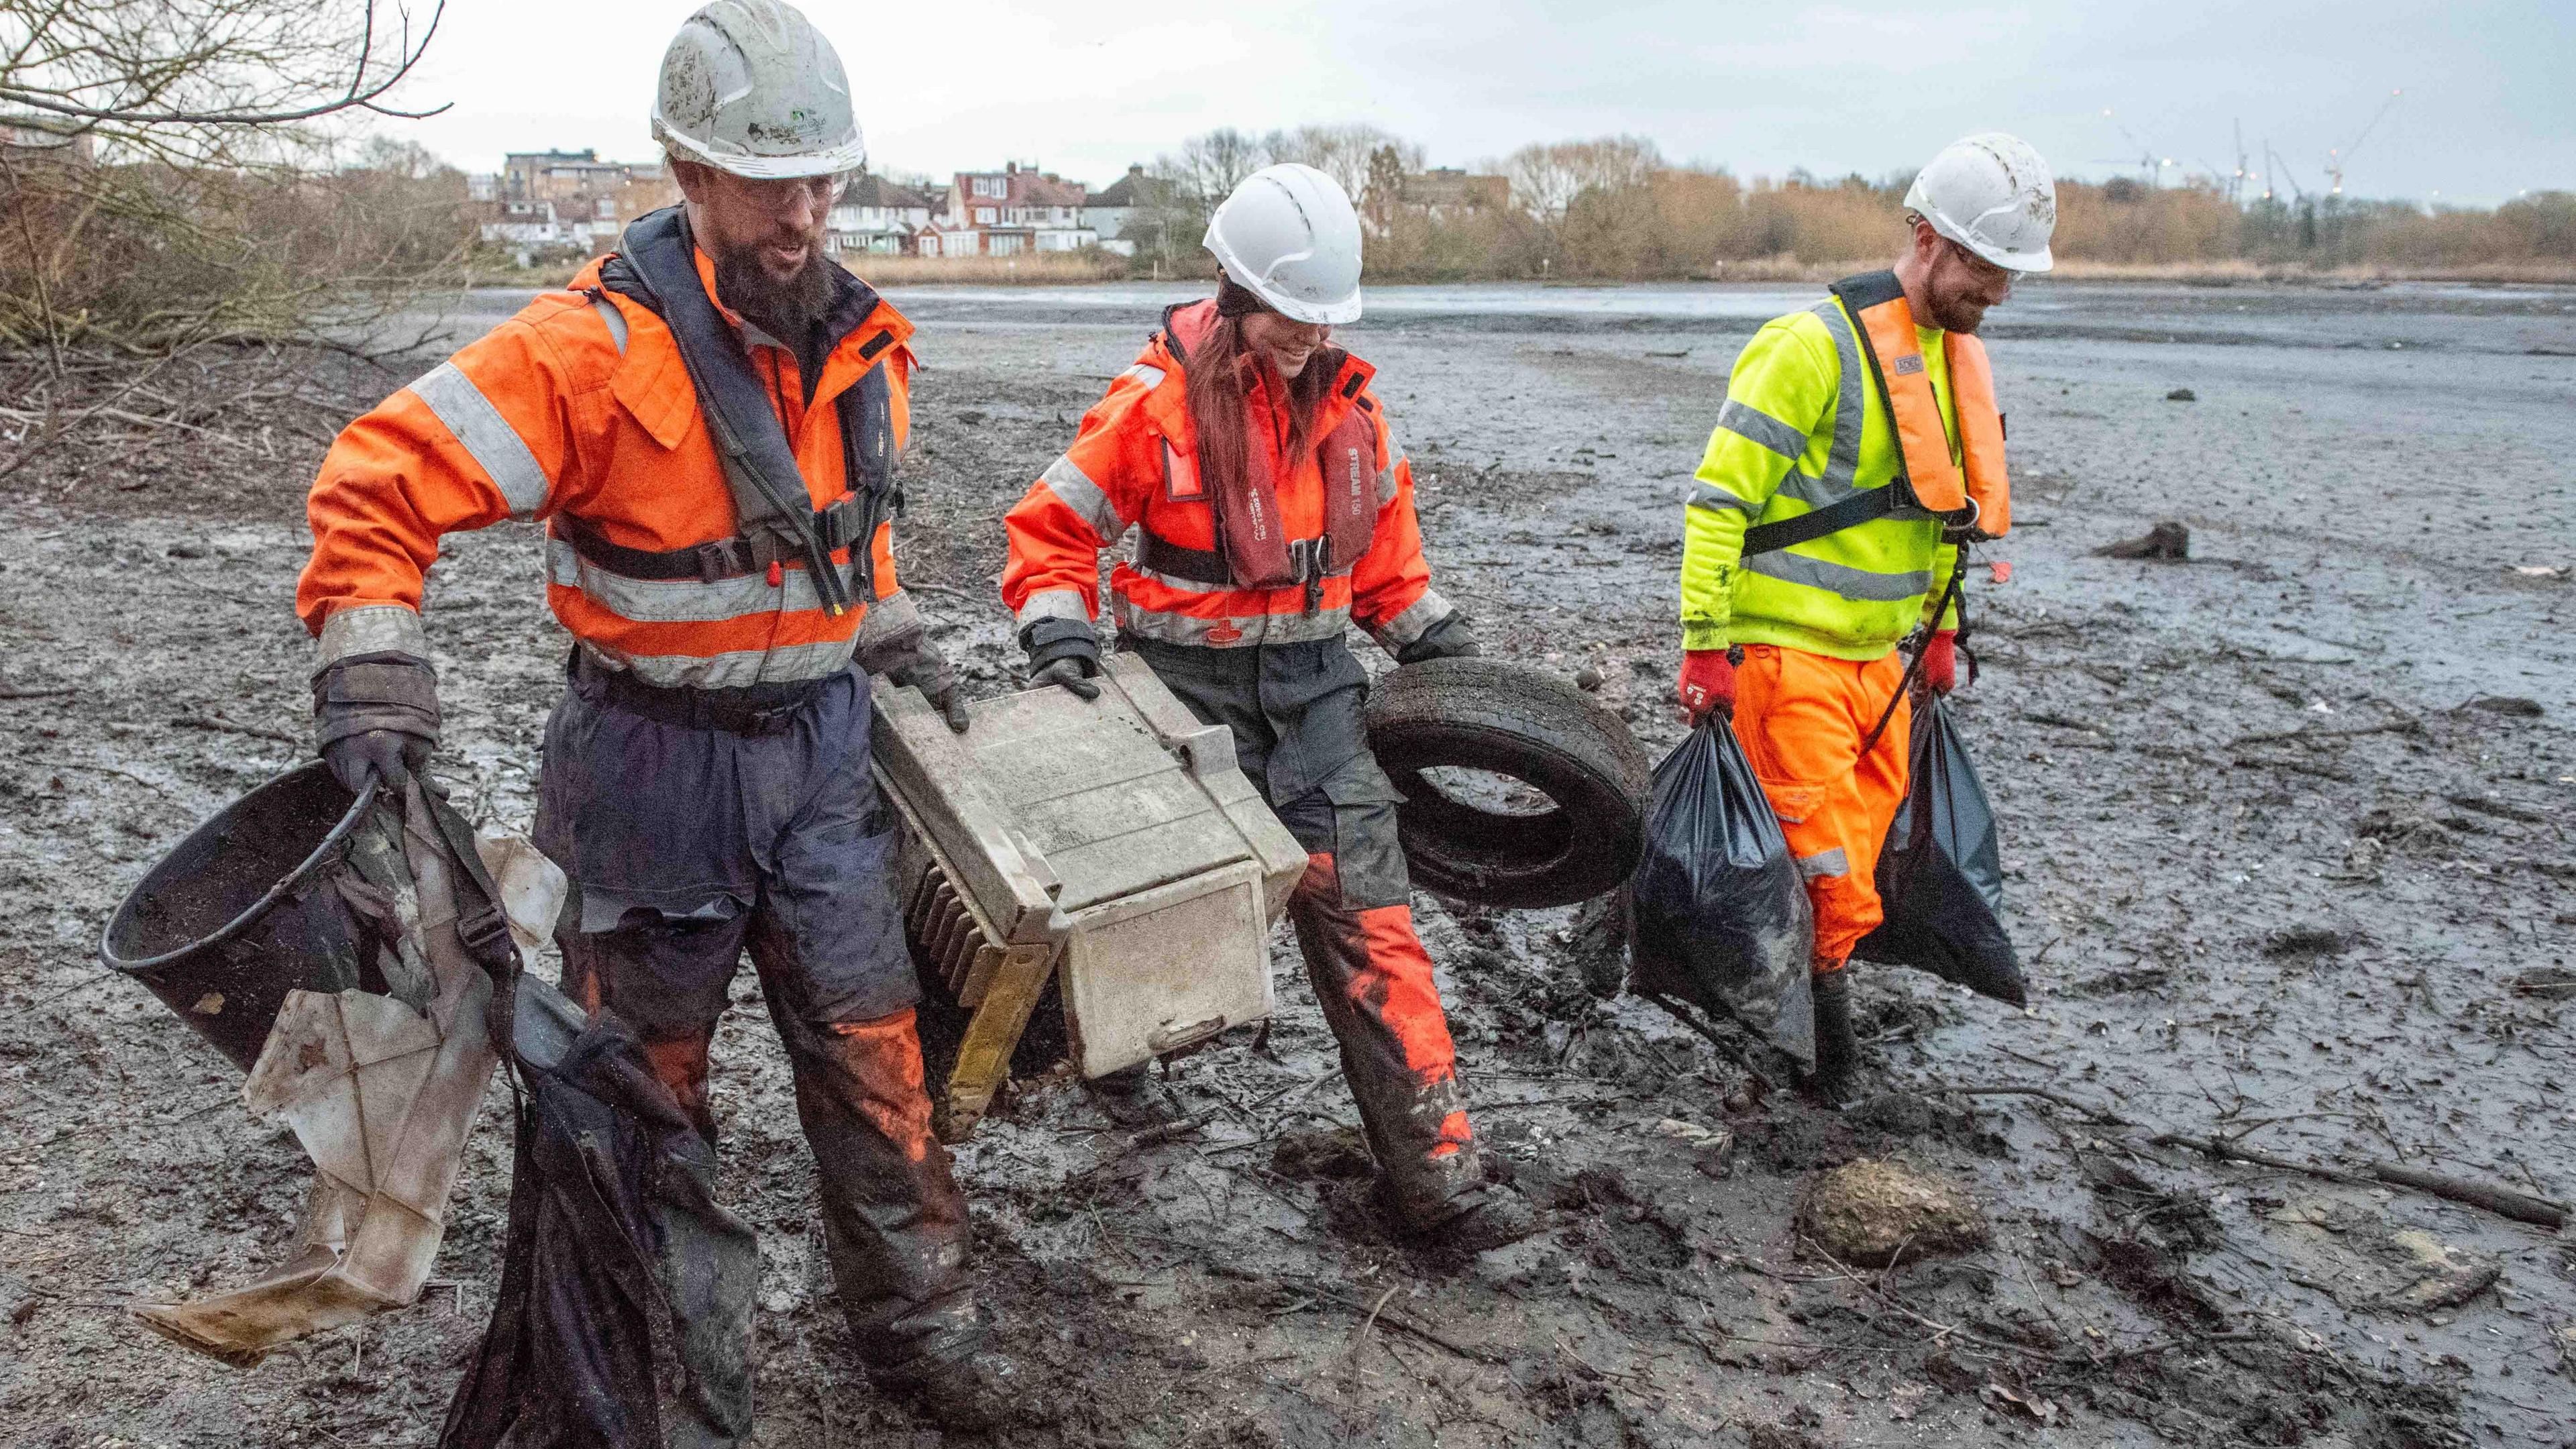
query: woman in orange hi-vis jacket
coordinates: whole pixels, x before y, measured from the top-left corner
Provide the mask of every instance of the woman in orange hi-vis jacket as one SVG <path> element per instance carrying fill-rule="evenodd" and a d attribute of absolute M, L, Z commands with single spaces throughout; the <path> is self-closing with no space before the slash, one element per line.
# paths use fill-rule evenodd
<path fill-rule="evenodd" d="M 1245 771 L 1311 855 L 1288 909 L 1380 1167 L 1380 1201 L 1402 1229 L 1475 1251 L 1526 1237 L 1536 1222 L 1524 1200 L 1484 1182 L 1431 965 L 1414 929 L 1390 783 L 1366 747 L 1360 715 L 1367 681 L 1343 636 L 1356 623 L 1403 662 L 1476 651 L 1464 619 L 1428 585 L 1408 463 L 1393 444 L 1366 364 L 1329 344 L 1330 327 L 1359 316 L 1359 224 L 1344 193 L 1312 167 L 1278 165 L 1247 179 L 1212 219 L 1206 243 L 1225 272 L 1217 298 L 1170 309 L 1142 354 L 1083 419 L 1077 437 L 1005 519 L 1011 548 L 1002 586 L 1036 678 L 1096 697 L 1098 555 L 1135 527 L 1136 557 L 1115 567 L 1111 585 L 1119 634 L 1202 719 L 1230 727 Z"/>

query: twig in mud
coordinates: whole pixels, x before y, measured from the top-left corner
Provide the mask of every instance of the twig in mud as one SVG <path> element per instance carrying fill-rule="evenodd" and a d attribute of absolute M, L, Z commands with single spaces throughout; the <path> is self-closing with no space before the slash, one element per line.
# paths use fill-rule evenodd
<path fill-rule="evenodd" d="M 23 700 L 66 696 L 78 693 L 77 687 L 64 686 L 29 689 L 0 689 L 0 701 Z"/>
<path fill-rule="evenodd" d="M 2246 1149 L 2234 1141 L 2160 1130 L 2047 1088 L 2018 1084 L 1963 1087 L 1935 1085 L 1928 1090 L 1957 1095 L 2014 1095 L 2038 1098 L 2086 1115 L 2096 1123 L 2152 1132 L 2151 1145 L 2185 1147 L 2219 1160 L 2231 1160 L 2353 1186 L 2397 1185 L 2481 1209 L 2515 1220 L 2555 1229 L 2564 1226 L 2572 1210 L 2565 1204 L 2491 1184 L 2473 1182 L 2386 1162 L 2372 1162 L 2363 1173 Z"/>
<path fill-rule="evenodd" d="M 2290 760 L 2264 758 L 2255 756 L 2237 756 L 2227 762 L 2236 769 L 2269 768 L 2352 784 L 2356 778 L 2348 772 L 2331 767 Z"/>
<path fill-rule="evenodd" d="M 2422 735 L 2425 727 L 2417 720 L 2409 718 L 2365 727 L 2330 730 L 2314 730 L 2304 726 L 2289 730 L 2243 735 L 2228 741 L 2224 747 L 2232 749 L 2254 744 L 2278 742 L 2356 738 L 2388 733 Z"/>
<path fill-rule="evenodd" d="M 1319 1302 L 1329 1303 L 1353 1312 L 1368 1312 L 1368 1305 L 1359 1299 L 1346 1297 L 1321 1280 L 1310 1276 L 1277 1275 L 1225 1264 L 1210 1264 L 1208 1271 L 1216 1276 L 1241 1281 L 1274 1283 L 1291 1286 L 1297 1291 L 1311 1295 Z M 1402 1310 L 1380 1313 L 1381 1320 L 1391 1328 L 1470 1361 L 1499 1365 L 1507 1361 L 1493 1352 L 1461 1344 L 1409 1318 Z"/>
<path fill-rule="evenodd" d="M 1799 1240 L 1840 1272 L 1841 1277 L 1851 1282 L 1885 1307 L 1932 1331 L 1936 1343 L 1944 1339 L 1955 1338 L 1994 1351 L 2054 1361 L 2059 1357 L 2053 1352 L 1987 1338 L 1957 1325 L 1945 1325 L 1915 1311 L 1862 1276 L 1858 1270 L 1840 1260 L 1813 1239 L 1802 1234 Z"/>
<path fill-rule="evenodd" d="M 1657 992 L 1639 991 L 1639 995 L 1663 1009 L 1681 1023 L 1713 1044 L 1727 1058 L 1761 1084 L 1766 1091 L 1778 1091 L 1778 1083 L 1752 1061 L 1741 1045 L 1728 1039 L 1697 1019 L 1692 1010 L 1676 999 Z"/>
<path fill-rule="evenodd" d="M 2139 1125 L 2127 1119 L 2048 1088 L 2022 1084 L 2001 1084 L 1956 1086 L 1935 1084 L 1930 1090 L 1942 1094 L 1969 1096 L 2028 1096 L 2048 1101 L 2084 1115 L 2092 1121 L 2106 1125 L 2133 1126 Z"/>
<path fill-rule="evenodd" d="M 949 597 L 971 604 L 998 603 L 998 597 L 990 599 L 948 586 L 906 579 L 902 585 L 904 591 L 928 593 Z"/>
<path fill-rule="evenodd" d="M 1369 1335 L 1387 1304 L 1399 1290 L 1400 1285 L 1391 1284 L 1379 1297 L 1352 1335 L 1346 1353 L 1346 1367 L 1355 1379 L 1358 1372 L 1359 1358 Z"/>
<path fill-rule="evenodd" d="M 310 741 L 282 731 L 256 726 L 237 724 L 214 716 L 182 715 L 173 717 L 169 722 L 176 727 L 212 732 L 230 733 L 265 739 L 298 747 L 306 745 Z"/>

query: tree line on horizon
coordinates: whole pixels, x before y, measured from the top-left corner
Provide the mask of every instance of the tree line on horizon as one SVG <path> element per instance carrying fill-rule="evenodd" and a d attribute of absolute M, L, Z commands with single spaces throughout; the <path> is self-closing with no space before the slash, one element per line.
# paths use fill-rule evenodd
<path fill-rule="evenodd" d="M 1385 280 L 1452 281 L 1495 279 L 1671 280 L 1781 277 L 1886 258 L 1903 245 L 1902 198 L 1911 176 L 1741 178 L 1724 166 L 1669 161 L 1651 140 L 1630 136 L 1531 144 L 1476 170 L 1503 179 L 1507 201 L 1502 207 L 1426 206 L 1411 199 L 1408 180 L 1425 172 L 1424 148 L 1373 126 L 1305 126 L 1256 134 L 1226 127 L 1192 137 L 1148 168 L 1152 201 L 1129 226 L 1141 259 L 1163 271 L 1202 269 L 1198 240 L 1210 211 L 1246 176 L 1268 164 L 1299 161 L 1329 173 L 1351 194 L 1369 230 L 1368 272 Z M 2058 257 L 2077 266 L 2187 268 L 2246 263 L 2258 268 L 2562 272 L 2576 265 L 2576 192 L 2543 191 L 2489 210 L 2338 197 L 2266 198 L 2239 207 L 2211 177 L 2159 188 L 2117 177 L 2104 183 L 2059 179 Z"/>

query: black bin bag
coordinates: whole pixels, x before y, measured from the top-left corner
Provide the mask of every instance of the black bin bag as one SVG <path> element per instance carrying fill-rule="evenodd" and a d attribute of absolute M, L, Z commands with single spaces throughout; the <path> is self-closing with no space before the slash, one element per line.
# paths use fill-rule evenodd
<path fill-rule="evenodd" d="M 2026 984 L 2013 946 L 1998 919 L 2003 897 L 1998 833 L 1993 807 L 1953 720 L 1938 696 L 1926 696 L 1913 714 L 1909 791 L 1896 816 L 1880 856 L 1875 878 L 1884 913 L 1883 923 L 1855 947 L 1854 956 L 1876 962 L 1916 967 L 2013 1006 L 2027 1005 Z"/>
<path fill-rule="evenodd" d="M 1675 996 L 1713 1014 L 1730 1016 L 1809 1068 L 1814 1064 L 1814 1037 L 1809 975 L 1813 941 L 1812 909 L 1779 824 L 1729 724 L 1713 720 L 1697 727 L 1655 770 L 1646 820 L 1644 852 L 1633 882 L 1632 958 L 1635 984 L 1640 993 Z"/>

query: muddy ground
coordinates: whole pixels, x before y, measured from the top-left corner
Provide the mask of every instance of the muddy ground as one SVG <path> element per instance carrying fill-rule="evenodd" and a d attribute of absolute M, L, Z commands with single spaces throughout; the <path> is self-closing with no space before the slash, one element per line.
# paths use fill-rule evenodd
<path fill-rule="evenodd" d="M 1034 1082 L 960 1152 L 997 1336 L 1026 1363 L 1044 1419 L 1008 1444 L 2185 1444 L 2576 1444 L 2576 1241 L 2436 1199 L 2209 1161 L 2031 1097 L 1951 1095 L 1943 1087 L 2040 1085 L 2163 1128 L 2346 1168 L 2386 1159 L 2564 1198 L 2576 1196 L 2575 952 L 2576 292 L 2032 286 L 1991 327 L 2020 482 L 2010 584 L 1977 583 L 1978 681 L 1958 707 L 2003 818 L 2012 929 L 2033 975 L 2034 1008 L 2016 1013 L 1894 968 L 1857 978 L 1885 1094 L 1841 1116 L 1759 1090 L 1729 1056 L 1629 997 L 1558 912 L 1487 914 L 1420 902 L 1487 1142 L 1548 1213 L 1542 1237 L 1469 1263 L 1389 1243 L 1368 1218 L 1330 1042 L 1282 938 L 1282 1012 L 1264 1050 L 1236 1035 L 1125 1098 Z M 493 1297 L 509 1143 L 493 1116 L 477 1139 L 437 1283 L 417 1308 L 304 1343 L 246 1374 L 182 1354 L 132 1324 L 125 1302 L 246 1279 L 287 1239 L 307 1169 L 291 1139 L 242 1118 L 234 1073 L 93 954 L 119 894 L 201 817 L 302 754 L 306 644 L 290 613 L 303 485 L 336 418 L 407 378 L 335 358 L 295 373 L 293 397 L 218 370 L 165 382 L 196 430 L 103 435 L 0 489 L 0 1443 L 40 1445 L 426 1444 Z M 1797 289 L 1482 290 L 1387 289 L 1349 343 L 1371 358 L 1417 468 L 1434 567 L 1495 648 L 1569 673 L 1589 663 L 1651 750 L 1668 747 L 1679 498 L 1742 338 Z M 903 566 L 984 691 L 1009 687 L 996 520 L 1142 338 L 1166 292 L 1105 288 L 901 297 L 925 329 Z M 729 1195 L 764 1236 L 761 1444 L 938 1443 L 863 1386 L 827 1293 L 785 1072 L 746 975 L 717 1053 Z M 530 529 L 457 540 L 433 576 L 429 614 L 451 720 L 442 767 L 471 813 L 523 825 L 565 641 L 543 611 Z M 1819 1169 L 1871 1155 L 1966 1183 L 1992 1223 L 1990 1247 L 1871 1272 L 1824 1259 L 1793 1228 L 1793 1208 Z M 2087 552 L 2168 517 L 2192 528 L 2192 563 L 2115 562 Z M 468 329 L 515 304 L 487 294 L 464 309 Z"/>

